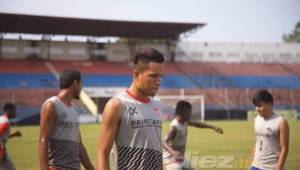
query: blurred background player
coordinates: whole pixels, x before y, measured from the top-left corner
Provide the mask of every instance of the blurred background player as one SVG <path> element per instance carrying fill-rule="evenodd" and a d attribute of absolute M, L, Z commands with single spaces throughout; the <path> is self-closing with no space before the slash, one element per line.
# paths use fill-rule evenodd
<path fill-rule="evenodd" d="M 73 99 L 78 99 L 82 88 L 81 74 L 78 70 L 68 69 L 63 71 L 59 78 L 60 88 L 59 94 L 48 99 L 43 105 L 41 110 L 40 129 L 39 150 L 40 166 L 41 170 L 49 170 L 47 169 L 55 170 L 66 169 L 79 170 L 81 162 L 87 170 L 93 170 L 94 168 L 89 158 L 85 148 L 81 140 L 81 136 L 79 128 L 79 114 L 75 108 L 74 104 L 72 102 Z"/>
<path fill-rule="evenodd" d="M 162 124 L 161 105 L 159 101 L 152 98 L 157 92 L 160 86 L 160 80 L 164 73 L 164 56 L 158 51 L 151 48 L 144 48 L 137 51 L 134 61 L 134 67 L 132 71 L 133 80 L 129 88 L 113 98 L 109 100 L 105 107 L 103 114 L 103 120 L 100 133 L 99 144 L 97 152 L 97 170 L 106 170 L 110 169 L 109 164 L 109 157 L 112 147 L 115 154 L 116 155 L 115 162 L 116 169 L 141 170 L 162 170 L 162 157 L 161 136 Z"/>
<path fill-rule="evenodd" d="M 185 150 L 186 146 L 186 142 L 188 133 L 188 126 L 190 125 L 199 128 L 207 128 L 212 129 L 218 133 L 223 135 L 223 131 L 222 128 L 217 127 L 200 122 L 194 122 L 190 121 L 190 117 L 192 112 L 192 106 L 189 102 L 182 100 L 176 104 L 175 114 L 175 118 L 171 121 L 170 128 L 166 136 L 163 141 L 163 145 L 165 150 L 163 157 L 167 170 L 193 169 L 189 161 L 184 159 Z"/>
<path fill-rule="evenodd" d="M 289 145 L 289 128 L 288 123 L 283 117 L 276 115 L 273 111 L 273 96 L 266 90 L 259 90 L 254 96 L 252 101 L 256 108 L 258 115 L 255 117 L 254 128 L 256 135 L 256 143 L 254 147 L 253 160 L 250 170 L 283 170 L 285 162 L 287 158 Z"/>
<path fill-rule="evenodd" d="M 15 167 L 13 163 L 7 153 L 6 148 L 6 143 L 9 137 L 10 138 L 15 137 L 19 137 L 21 136 L 21 132 L 17 131 L 13 133 L 10 133 L 10 120 L 15 118 L 16 116 L 16 108 L 14 104 L 10 103 L 6 103 L 3 108 L 4 113 L 0 116 L 0 170 L 15 170 Z"/>

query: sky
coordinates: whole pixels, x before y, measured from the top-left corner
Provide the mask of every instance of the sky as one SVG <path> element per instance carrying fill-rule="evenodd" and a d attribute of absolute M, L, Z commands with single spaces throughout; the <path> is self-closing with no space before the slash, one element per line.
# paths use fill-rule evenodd
<path fill-rule="evenodd" d="M 53 16 L 84 18 L 99 19 L 128 20 L 135 21 L 157 21 L 180 22 L 185 22 L 206 23 L 206 27 L 180 37 L 182 41 L 217 42 L 234 42 L 257 43 L 278 43 L 282 42 L 282 34 L 291 32 L 297 22 L 300 22 L 300 0 L 105 0 L 13 0 L 0 0 L 0 12 L 5 13 L 14 13 Z"/>

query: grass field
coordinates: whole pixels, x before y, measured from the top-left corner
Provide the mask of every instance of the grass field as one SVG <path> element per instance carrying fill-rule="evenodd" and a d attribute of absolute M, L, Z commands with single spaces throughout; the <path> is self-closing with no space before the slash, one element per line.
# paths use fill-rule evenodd
<path fill-rule="evenodd" d="M 254 132 L 252 126 L 253 122 L 249 121 L 209 121 L 209 123 L 223 127 L 225 134 L 219 135 L 210 130 L 206 130 L 193 128 L 189 128 L 189 131 L 187 147 L 187 156 L 192 157 L 192 164 L 196 165 L 201 168 L 221 170 L 228 169 L 246 169 L 247 160 L 250 156 L 255 140 Z M 39 126 L 22 126 L 17 128 L 12 128 L 11 132 L 18 129 L 23 133 L 23 138 L 15 138 L 8 141 L 8 151 L 18 170 L 35 170 L 39 169 L 38 160 L 38 153 L 37 148 Z M 300 121 L 294 121 L 289 121 L 290 127 L 290 149 L 286 167 L 287 170 L 300 170 L 300 132 L 299 134 L 300 126 Z M 96 150 L 98 139 L 100 125 L 92 124 L 88 125 L 81 125 L 81 131 L 84 143 L 94 164 L 96 157 Z M 167 130 L 169 123 L 164 123 L 163 133 L 164 135 Z"/>

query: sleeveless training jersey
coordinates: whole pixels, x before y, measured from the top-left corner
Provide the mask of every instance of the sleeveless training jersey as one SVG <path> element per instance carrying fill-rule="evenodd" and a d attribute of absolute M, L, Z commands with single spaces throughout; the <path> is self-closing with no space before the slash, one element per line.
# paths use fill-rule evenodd
<path fill-rule="evenodd" d="M 139 100 L 134 97 L 127 91 L 123 91 L 118 95 L 114 97 L 120 99 L 123 105 L 122 113 L 120 121 L 113 148 L 113 152 L 115 168 L 121 170 L 125 169 L 132 170 L 161 170 L 162 168 L 161 136 L 162 124 L 161 105 L 159 101 L 151 98 L 148 102 L 144 102 Z"/>
<path fill-rule="evenodd" d="M 73 103 L 71 107 L 66 105 L 56 96 L 55 96 L 48 99 L 45 104 L 50 101 L 54 103 L 55 107 L 55 112 L 57 116 L 52 135 L 50 138 L 48 145 L 49 157 L 49 168 L 52 167 L 71 170 L 80 170 L 80 161 L 79 154 L 80 142 L 79 119 L 79 115 L 75 108 Z"/>
<path fill-rule="evenodd" d="M 1 139 L 4 146 L 5 148 L 5 145 L 9 137 L 10 131 L 10 122 L 8 118 L 8 115 L 6 114 L 2 115 L 0 117 L 0 141 Z"/>
<path fill-rule="evenodd" d="M 254 127 L 256 135 L 256 143 L 255 154 L 254 159 L 252 165 L 258 168 L 266 170 L 275 170 L 278 162 L 280 152 L 279 135 L 279 124 L 282 119 L 283 119 L 281 116 L 275 115 L 267 119 L 265 119 L 261 116 L 257 115 L 255 119 Z"/>
<path fill-rule="evenodd" d="M 174 119 L 173 119 L 170 125 L 171 127 L 175 127 L 176 129 L 176 133 L 174 138 L 171 142 L 171 147 L 175 149 L 175 150 L 180 152 L 182 157 L 183 155 L 184 157 L 185 149 L 186 145 L 187 133 L 188 122 L 181 124 L 176 118 Z M 166 151 L 164 154 L 164 157 L 171 156 L 171 154 Z"/>

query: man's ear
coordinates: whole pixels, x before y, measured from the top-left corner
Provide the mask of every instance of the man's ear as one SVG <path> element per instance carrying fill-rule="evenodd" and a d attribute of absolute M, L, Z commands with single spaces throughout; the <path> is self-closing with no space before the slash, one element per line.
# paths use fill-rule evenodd
<path fill-rule="evenodd" d="M 138 70 L 134 69 L 136 70 L 133 70 L 133 78 L 136 79 L 137 79 L 139 74 L 140 74 Z"/>
<path fill-rule="evenodd" d="M 72 84 L 74 86 L 78 85 L 79 81 L 78 80 L 74 80 Z"/>

